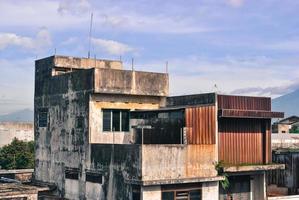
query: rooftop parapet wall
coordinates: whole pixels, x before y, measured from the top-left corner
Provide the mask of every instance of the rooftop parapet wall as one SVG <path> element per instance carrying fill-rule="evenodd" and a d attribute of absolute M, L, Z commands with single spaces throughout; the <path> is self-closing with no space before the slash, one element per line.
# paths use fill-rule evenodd
<path fill-rule="evenodd" d="M 137 95 L 160 96 L 167 96 L 169 92 L 169 85 L 168 74 L 162 73 L 143 72 L 137 71 L 122 70 L 104 69 L 95 69 L 95 93 L 100 93 L 123 94 Z"/>
<path fill-rule="evenodd" d="M 45 58 L 36 61 L 36 64 L 40 66 L 42 65 L 46 65 L 51 67 L 66 68 L 80 69 L 99 68 L 118 69 L 122 69 L 122 62 L 120 61 L 114 60 L 94 59 L 88 58 L 84 58 L 65 56 L 61 56 L 56 55 Z"/>
<path fill-rule="evenodd" d="M 214 105 L 216 101 L 216 94 L 214 93 L 205 93 L 207 94 L 202 94 L 188 95 L 178 96 L 168 97 L 167 100 L 167 107 L 186 106 L 201 105 L 205 105 L 209 104 Z"/>

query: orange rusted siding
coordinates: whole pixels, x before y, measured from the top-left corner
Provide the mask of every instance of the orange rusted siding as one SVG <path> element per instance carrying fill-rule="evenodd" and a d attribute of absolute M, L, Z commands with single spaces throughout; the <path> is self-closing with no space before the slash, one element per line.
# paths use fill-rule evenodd
<path fill-rule="evenodd" d="M 271 111 L 271 98 L 263 97 L 254 97 L 238 96 L 222 95 L 218 95 L 217 97 L 218 105 L 218 109 L 230 109 L 249 110 L 256 110 Z"/>
<path fill-rule="evenodd" d="M 271 162 L 271 135 L 269 127 L 269 120 L 249 119 L 219 119 L 219 159 L 229 164 L 256 164 L 267 163 Z"/>
<path fill-rule="evenodd" d="M 201 106 L 203 107 L 198 107 L 186 108 L 186 113 L 185 111 L 186 118 L 187 136 L 188 144 L 215 144 L 216 142 L 216 115 L 215 106 Z"/>

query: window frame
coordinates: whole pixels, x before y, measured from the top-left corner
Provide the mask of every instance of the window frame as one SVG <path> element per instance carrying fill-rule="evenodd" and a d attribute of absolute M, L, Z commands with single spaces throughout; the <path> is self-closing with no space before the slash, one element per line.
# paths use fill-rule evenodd
<path fill-rule="evenodd" d="M 130 110 L 128 109 L 102 109 L 102 132 L 129 132 L 130 130 Z M 104 112 L 108 112 L 106 111 L 110 112 L 110 126 L 109 130 L 107 129 L 105 129 L 104 122 L 105 121 L 104 116 Z M 119 121 L 118 126 L 119 124 L 119 130 L 113 130 L 114 128 L 114 113 L 116 113 L 118 112 L 119 117 Z M 127 113 L 127 118 L 126 122 L 123 119 L 123 113 Z M 123 123 L 128 123 L 128 125 L 124 127 L 123 124 Z M 108 120 L 107 118 L 106 120 Z"/>

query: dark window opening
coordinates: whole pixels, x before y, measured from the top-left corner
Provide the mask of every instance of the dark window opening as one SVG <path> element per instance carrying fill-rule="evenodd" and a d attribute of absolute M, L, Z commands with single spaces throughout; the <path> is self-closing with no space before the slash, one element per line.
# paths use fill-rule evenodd
<path fill-rule="evenodd" d="M 40 109 L 38 113 L 38 126 L 41 127 L 47 127 L 48 121 L 48 109 L 43 108 L 45 109 Z"/>
<path fill-rule="evenodd" d="M 186 190 L 170 191 L 166 191 L 162 192 L 162 200 L 201 200 L 201 190 L 199 189 L 193 189 L 191 190 Z"/>
<path fill-rule="evenodd" d="M 113 117 L 112 130 L 115 131 L 120 131 L 120 111 L 118 110 L 114 110 L 112 111 Z"/>
<path fill-rule="evenodd" d="M 103 110 L 103 131 L 111 131 L 111 110 Z"/>
<path fill-rule="evenodd" d="M 117 131 L 117 132 L 121 131 L 125 131 L 125 132 L 129 131 L 129 110 L 124 110 L 108 109 L 104 109 L 103 112 L 103 131 Z"/>
<path fill-rule="evenodd" d="M 122 112 L 122 116 L 120 117 L 122 117 L 121 122 L 122 120 L 122 130 L 125 131 L 129 131 L 129 112 Z"/>
<path fill-rule="evenodd" d="M 77 169 L 69 169 L 65 170 L 65 178 L 68 179 L 78 180 L 79 176 L 79 170 Z"/>
<path fill-rule="evenodd" d="M 86 175 L 86 181 L 94 183 L 97 183 L 102 184 L 102 175 L 97 173 L 89 172 L 87 172 Z"/>
<path fill-rule="evenodd" d="M 78 129 L 82 129 L 84 126 L 84 118 L 81 116 L 80 116 L 76 118 L 76 128 Z"/>

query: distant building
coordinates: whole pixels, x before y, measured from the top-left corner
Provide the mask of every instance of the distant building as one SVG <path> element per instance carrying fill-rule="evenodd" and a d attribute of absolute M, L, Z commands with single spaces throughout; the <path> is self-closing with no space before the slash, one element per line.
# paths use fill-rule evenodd
<path fill-rule="evenodd" d="M 272 126 L 272 132 L 275 133 L 293 133 L 298 132 L 299 134 L 299 117 L 297 116 L 292 116 L 287 118 L 286 118 L 274 123 Z"/>
<path fill-rule="evenodd" d="M 273 165 L 271 158 L 271 117 L 283 118 L 283 113 L 271 111 L 271 98 L 219 95 L 215 93 L 168 97 L 168 74 L 123 70 L 121 61 L 100 60 L 59 56 L 53 56 L 36 61 L 35 78 L 35 179 L 40 182 L 55 184 L 57 190 L 51 190 L 55 196 L 71 199 L 88 199 L 163 200 L 186 199 L 198 200 L 233 199 L 266 199 L 265 171 L 281 168 L 285 165 Z M 220 182 L 224 180 L 223 172 L 229 175 L 229 189 L 222 188 Z M 214 166 L 223 162 L 218 172 Z"/>
<path fill-rule="evenodd" d="M 0 122 L 0 147 L 11 143 L 14 138 L 16 138 L 20 140 L 28 141 L 32 141 L 34 140 L 34 136 L 33 123 L 17 122 Z"/>

